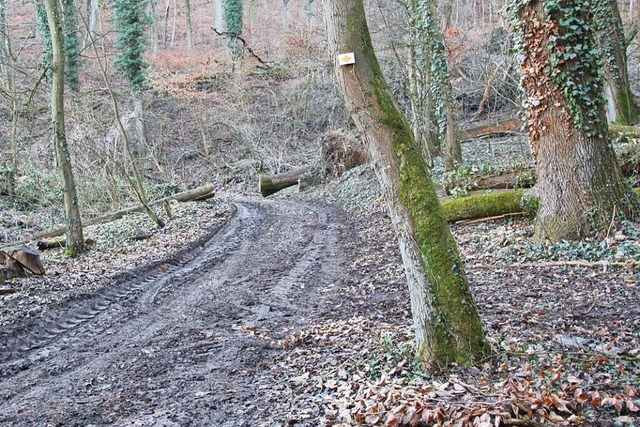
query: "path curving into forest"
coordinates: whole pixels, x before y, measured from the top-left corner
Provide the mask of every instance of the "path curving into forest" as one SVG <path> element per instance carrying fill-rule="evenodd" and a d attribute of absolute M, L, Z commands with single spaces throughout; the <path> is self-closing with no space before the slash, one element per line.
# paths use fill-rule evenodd
<path fill-rule="evenodd" d="M 346 223 L 336 209 L 326 205 L 297 201 L 237 202 L 235 216 L 207 242 L 164 263 L 148 268 L 81 300 L 72 301 L 19 333 L 0 335 L 0 426 L 47 425 L 74 426 L 130 425 L 141 426 L 230 426 L 257 425 L 260 413 L 267 410 L 255 378 L 284 351 L 279 341 L 300 327 L 330 315 L 340 296 L 335 291 L 347 278 L 349 257 L 344 245 Z"/>

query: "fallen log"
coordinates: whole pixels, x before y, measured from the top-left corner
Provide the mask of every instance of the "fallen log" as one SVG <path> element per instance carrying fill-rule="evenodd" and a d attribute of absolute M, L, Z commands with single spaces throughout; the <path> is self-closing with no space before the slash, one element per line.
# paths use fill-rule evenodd
<path fill-rule="evenodd" d="M 474 194 L 464 197 L 453 199 L 445 199 L 441 201 L 443 212 L 448 222 L 454 222 L 467 219 L 482 218 L 522 212 L 523 208 L 522 200 L 524 195 L 523 190 L 509 190 L 507 191 L 494 191 L 490 193 L 484 193 Z"/>
<path fill-rule="evenodd" d="M 444 187 L 448 194 L 453 189 L 458 188 L 465 191 L 478 190 L 502 190 L 518 188 L 530 188 L 534 186 L 536 182 L 535 170 L 533 166 L 524 166 L 519 168 L 502 171 L 491 174 L 476 174 L 462 175 L 450 174 L 445 178 Z"/>
<path fill-rule="evenodd" d="M 464 141 L 476 138 L 480 138 L 495 134 L 506 133 L 519 132 L 523 124 L 521 120 L 516 118 L 509 119 L 482 125 L 459 131 L 458 137 L 461 142 Z"/>
<path fill-rule="evenodd" d="M 179 202 L 198 201 L 205 200 L 215 196 L 214 188 L 212 184 L 206 184 L 206 185 L 190 190 L 172 195 L 149 203 L 150 206 L 159 205 L 166 201 L 175 200 Z M 145 210 L 145 206 L 137 206 L 128 208 L 102 216 L 82 221 L 83 227 L 110 222 L 132 213 L 141 212 Z M 28 239 L 17 244 L 23 243 L 27 241 L 47 239 L 65 234 L 67 229 L 66 226 L 61 226 L 53 230 L 37 234 Z"/>
<path fill-rule="evenodd" d="M 37 249 L 41 251 L 62 248 L 66 247 L 67 242 L 65 237 L 57 239 L 40 240 L 36 242 Z M 94 239 L 89 238 L 85 238 L 85 245 L 89 246 L 95 243 Z"/>
<path fill-rule="evenodd" d="M 529 213 L 524 198 L 524 190 L 497 190 L 489 192 L 478 192 L 464 197 L 453 199 L 452 198 L 442 199 L 441 204 L 444 215 L 448 222 L 454 222 L 478 218 L 500 217 L 505 216 L 511 216 Z M 640 188 L 636 188 L 632 190 L 640 197 Z"/>
<path fill-rule="evenodd" d="M 8 295 L 17 292 L 17 290 L 13 288 L 9 287 L 0 287 L 0 295 Z M 4 279 L 2 277 L 2 272 L 0 269 L 0 282 L 1 282 L 6 279 Z"/>
<path fill-rule="evenodd" d="M 301 167 L 288 172 L 273 175 L 261 174 L 259 177 L 259 190 L 262 196 L 266 197 L 288 187 L 298 184 L 301 177 L 311 169 L 308 167 Z"/>

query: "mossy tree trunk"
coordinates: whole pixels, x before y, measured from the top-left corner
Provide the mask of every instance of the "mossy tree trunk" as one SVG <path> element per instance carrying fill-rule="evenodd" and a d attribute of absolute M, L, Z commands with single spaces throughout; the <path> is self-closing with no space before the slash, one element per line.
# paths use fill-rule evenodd
<path fill-rule="evenodd" d="M 536 163 L 540 204 L 535 226 L 535 235 L 538 240 L 551 240 L 572 239 L 606 230 L 615 214 L 631 217 L 637 202 L 625 183 L 608 139 L 603 95 L 603 84 L 599 69 L 599 52 L 595 45 L 590 6 L 576 0 L 514 0 L 509 7 L 516 33 L 516 43 L 521 49 L 520 56 L 526 104 L 526 122 Z"/>
<path fill-rule="evenodd" d="M 51 109 L 53 128 L 53 142 L 56 161 L 62 180 L 63 186 L 65 219 L 67 226 L 67 234 L 68 250 L 73 257 L 85 251 L 83 232 L 78 204 L 75 181 L 73 174 L 70 155 L 67 144 L 65 130 L 64 102 L 65 58 L 63 29 L 60 5 L 57 0 L 45 0 L 45 6 L 52 46 Z"/>
<path fill-rule="evenodd" d="M 600 0 L 599 4 L 594 9 L 595 21 L 597 29 L 596 36 L 597 42 L 603 53 L 604 69 L 606 81 L 605 90 L 607 101 L 607 118 L 609 122 L 615 122 L 626 125 L 634 124 L 638 121 L 637 106 L 630 88 L 627 63 L 627 43 L 619 10 L 617 0 Z"/>
<path fill-rule="evenodd" d="M 355 52 L 355 64 L 335 68 L 338 82 L 352 118 L 360 130 L 372 156 L 376 173 L 386 198 L 391 218 L 399 236 L 399 243 L 410 292 L 412 312 L 416 334 L 417 356 L 426 366 L 436 367 L 454 363 L 465 365 L 479 361 L 487 355 L 488 349 L 481 324 L 455 240 L 449 230 L 418 142 L 414 139 L 410 126 L 393 98 L 376 59 L 367 24 L 362 0 L 324 0 L 325 16 L 329 33 L 329 50 L 334 61 L 338 53 Z"/>

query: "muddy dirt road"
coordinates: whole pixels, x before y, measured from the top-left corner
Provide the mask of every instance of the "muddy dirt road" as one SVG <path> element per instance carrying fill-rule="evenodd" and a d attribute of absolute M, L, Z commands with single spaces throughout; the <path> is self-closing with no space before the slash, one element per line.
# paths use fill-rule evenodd
<path fill-rule="evenodd" d="M 258 203 L 237 202 L 237 214 L 205 244 L 168 262 L 130 276 L 81 301 L 72 301 L 19 333 L 0 332 L 0 425 L 5 426 L 126 426 L 224 426 L 267 425 L 269 406 L 259 391 L 260 374 L 283 349 L 279 341 L 301 326 L 318 319 L 330 317 L 340 302 L 339 287 L 347 278 L 348 259 L 342 243 L 346 226 L 332 208 L 314 204 L 282 201 Z"/>

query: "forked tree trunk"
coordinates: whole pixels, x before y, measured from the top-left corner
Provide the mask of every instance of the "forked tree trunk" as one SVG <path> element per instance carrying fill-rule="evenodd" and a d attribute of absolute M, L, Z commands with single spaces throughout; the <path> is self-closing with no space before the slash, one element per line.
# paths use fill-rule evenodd
<path fill-rule="evenodd" d="M 325 0 L 324 5 L 329 37 L 329 52 L 335 62 L 337 54 L 355 52 L 355 64 L 335 68 L 339 85 L 352 118 L 360 130 L 373 159 L 375 171 L 386 198 L 391 218 L 399 236 L 399 243 L 408 283 L 416 337 L 418 359 L 428 366 L 433 367 L 456 363 L 465 365 L 479 361 L 486 356 L 488 349 L 481 324 L 455 240 L 449 230 L 419 145 L 413 137 L 410 126 L 392 96 L 375 56 L 367 24 L 362 0 Z"/>
<path fill-rule="evenodd" d="M 51 92 L 51 110 L 53 126 L 53 141 L 55 156 L 63 185 L 65 219 L 67 224 L 67 237 L 70 253 L 74 256 L 84 252 L 84 240 L 75 184 L 72 168 L 70 155 L 67 144 L 65 132 L 64 103 L 64 81 L 65 59 L 61 12 L 59 7 L 60 3 L 56 0 L 46 0 L 45 5 L 48 23 L 52 41 L 52 69 Z"/>
<path fill-rule="evenodd" d="M 536 163 L 540 204 L 535 227 L 535 235 L 538 240 L 558 240 L 578 237 L 605 230 L 617 213 L 631 218 L 636 201 L 623 179 L 613 151 L 609 144 L 601 79 L 598 75 L 597 56 L 583 53 L 594 51 L 595 47 L 589 7 L 576 8 L 570 0 L 538 1 L 526 2 L 510 10 L 518 21 L 517 34 L 521 35 L 523 84 L 528 102 L 526 110 L 526 121 Z M 574 85 L 579 85 L 587 94 L 573 92 Z M 556 3 L 565 10 L 560 11 L 553 8 Z M 578 32 L 572 28 L 575 24 L 582 31 Z M 567 11 L 571 11 L 572 16 L 567 16 Z"/>
<path fill-rule="evenodd" d="M 637 108 L 634 97 L 631 91 L 629 82 L 626 51 L 627 43 L 619 10 L 617 0 L 600 0 L 600 4 L 595 9 L 595 20 L 598 26 L 596 39 L 603 53 L 604 70 L 606 80 L 605 93 L 607 100 L 607 121 L 614 122 L 626 125 L 635 124 L 638 120 Z"/>

